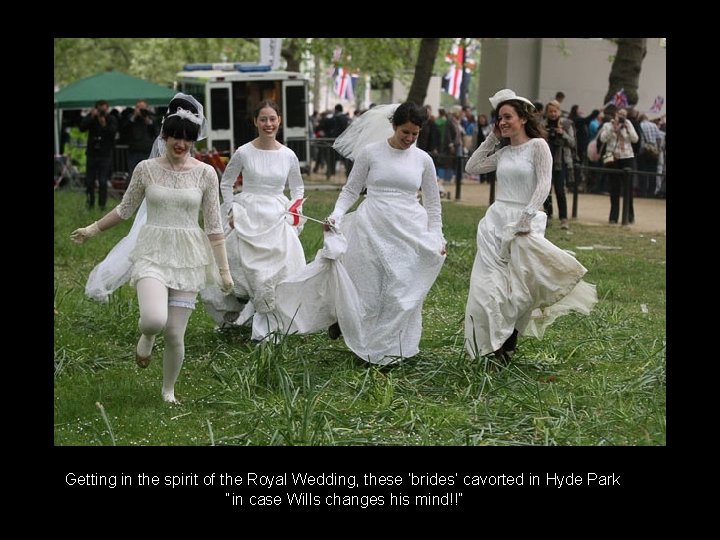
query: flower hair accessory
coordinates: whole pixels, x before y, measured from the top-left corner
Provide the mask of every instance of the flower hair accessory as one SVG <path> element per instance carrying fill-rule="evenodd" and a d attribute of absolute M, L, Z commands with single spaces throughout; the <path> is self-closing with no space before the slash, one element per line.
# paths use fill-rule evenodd
<path fill-rule="evenodd" d="M 178 107 L 176 112 L 172 114 L 168 115 L 168 118 L 174 116 L 178 116 L 181 118 L 189 120 L 195 124 L 202 125 L 203 119 L 197 114 L 185 109 Z"/>

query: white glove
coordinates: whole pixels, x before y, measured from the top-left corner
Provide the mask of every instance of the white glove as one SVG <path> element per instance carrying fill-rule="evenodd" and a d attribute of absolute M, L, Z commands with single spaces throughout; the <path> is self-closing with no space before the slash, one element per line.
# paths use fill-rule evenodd
<path fill-rule="evenodd" d="M 87 239 L 100 233 L 101 232 L 98 226 L 97 221 L 86 227 L 77 229 L 71 233 L 70 237 L 72 241 L 78 244 L 83 244 Z"/>
<path fill-rule="evenodd" d="M 230 273 L 230 269 L 221 269 L 220 271 L 221 281 L 222 279 L 221 291 L 226 294 L 232 293 L 234 285 L 234 283 Z"/>
<path fill-rule="evenodd" d="M 221 287 L 223 293 L 228 294 L 232 292 L 234 284 L 230 272 L 225 245 L 225 238 L 217 240 L 211 241 L 212 248 L 214 257 L 219 270 L 222 282 Z"/>

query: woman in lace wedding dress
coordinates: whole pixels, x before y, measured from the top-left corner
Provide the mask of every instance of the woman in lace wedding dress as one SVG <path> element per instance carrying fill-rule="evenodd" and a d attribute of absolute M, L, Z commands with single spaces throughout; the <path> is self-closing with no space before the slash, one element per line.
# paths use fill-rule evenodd
<path fill-rule="evenodd" d="M 197 138 L 204 118 L 191 103 L 184 101 L 185 110 L 177 101 L 169 110 L 162 127 L 162 138 L 166 144 L 163 156 L 139 162 L 120 204 L 90 226 L 75 230 L 71 235 L 72 240 L 79 243 L 118 224 L 121 220 L 130 218 L 145 199 L 147 206 L 147 221 L 141 228 L 129 257 L 131 263 L 130 282 L 137 290 L 140 315 L 139 325 L 141 336 L 136 348 L 136 363 L 143 368 L 149 364 L 156 335 L 164 330 L 165 339 L 162 396 L 166 402 L 177 403 L 174 387 L 184 359 L 184 333 L 199 290 L 214 284 L 229 292 L 233 286 L 226 255 L 215 169 L 189 156 L 193 143 Z M 204 231 L 198 225 L 198 211 L 203 213 Z"/>
<path fill-rule="evenodd" d="M 387 114 L 379 119 L 391 136 L 365 146 L 356 153 L 340 151 L 347 157 L 355 157 L 355 164 L 329 218 L 334 230 L 327 231 L 325 247 L 305 270 L 289 277 L 277 287 L 279 307 L 286 317 L 293 319 L 297 330 L 304 333 L 318 330 L 321 324 L 338 321 L 333 337 L 339 337 L 341 331 L 346 344 L 358 357 L 371 363 L 384 365 L 418 354 L 422 327 L 422 308 L 425 297 L 440 271 L 445 259 L 445 241 L 442 233 L 441 208 L 435 170 L 431 157 L 414 144 L 427 116 L 425 109 L 409 103 L 393 106 L 392 120 Z M 366 141 L 372 118 L 384 112 L 379 106 L 365 113 L 348 128 L 342 137 L 349 141 Z M 365 187 L 368 195 L 355 212 L 345 214 L 357 200 Z M 418 189 L 422 189 L 423 206 L 418 200 Z"/>
<path fill-rule="evenodd" d="M 547 216 L 540 209 L 550 190 L 552 171 L 552 156 L 531 102 L 508 89 L 503 89 L 490 99 L 498 120 L 495 128 L 467 162 L 466 170 L 470 175 L 497 171 L 496 199 L 477 226 L 477 251 L 472 270 L 465 319 L 465 346 L 472 358 L 494 352 L 500 360 L 508 361 L 515 352 L 518 333 L 541 338 L 545 329 L 557 317 L 572 310 L 588 315 L 597 300 L 595 286 L 581 280 L 587 270 L 572 256 L 544 238 Z M 501 137 L 510 143 L 498 149 Z"/>

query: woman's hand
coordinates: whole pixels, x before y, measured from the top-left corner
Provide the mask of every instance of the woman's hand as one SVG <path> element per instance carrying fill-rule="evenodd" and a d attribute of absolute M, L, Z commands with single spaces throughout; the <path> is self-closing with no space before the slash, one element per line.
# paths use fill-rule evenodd
<path fill-rule="evenodd" d="M 229 269 L 224 269 L 220 269 L 221 283 L 221 291 L 226 294 L 230 294 L 233 291 L 234 283 L 230 273 Z"/>
<path fill-rule="evenodd" d="M 326 232 L 337 232 L 337 228 L 335 219 L 329 217 L 324 220 L 323 229 Z"/>
<path fill-rule="evenodd" d="M 70 237 L 72 241 L 78 244 L 82 244 L 89 238 L 98 234 L 100 231 L 96 221 L 87 227 L 77 229 L 71 233 Z"/>

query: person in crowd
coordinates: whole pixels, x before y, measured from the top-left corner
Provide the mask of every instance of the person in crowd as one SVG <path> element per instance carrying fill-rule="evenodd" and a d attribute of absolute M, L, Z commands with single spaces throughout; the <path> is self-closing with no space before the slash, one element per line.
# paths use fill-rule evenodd
<path fill-rule="evenodd" d="M 508 362 L 515 353 L 518 335 L 532 335 L 541 339 L 545 329 L 558 316 L 572 310 L 588 314 L 597 300 L 595 286 L 581 280 L 587 270 L 574 257 L 545 239 L 546 214 L 540 210 L 550 190 L 553 158 L 532 102 L 509 89 L 502 89 L 489 100 L 496 111 L 497 121 L 493 131 L 471 157 L 466 166 L 467 173 L 474 174 L 497 170 L 496 199 L 479 223 L 477 234 L 477 251 L 472 269 L 465 319 L 465 347 L 472 358 L 492 353 L 501 362 Z M 501 139 L 505 140 L 505 145 L 500 147 Z"/>
<path fill-rule="evenodd" d="M 229 224 L 233 230 L 232 243 L 229 249 L 239 293 L 246 291 L 250 301 L 242 315 L 242 319 L 252 318 L 252 340 L 259 341 L 269 339 L 273 333 L 281 329 L 275 310 L 275 287 L 282 279 L 305 266 L 304 252 L 298 236 L 303 222 L 300 218 L 304 189 L 298 158 L 293 151 L 276 140 L 281 121 L 279 106 L 274 101 L 262 100 L 254 112 L 254 123 L 259 136 L 235 150 L 223 174 L 220 189 L 223 201 L 223 214 L 230 217 Z M 233 187 L 239 174 L 243 177 L 242 190 L 234 195 Z M 285 185 L 289 185 L 292 202 L 284 195 Z M 237 320 L 237 324 L 243 324 L 245 320 Z"/>
<path fill-rule="evenodd" d="M 321 130 L 325 133 L 324 137 L 336 138 L 345 130 L 350 123 L 349 116 L 343 112 L 343 106 L 339 103 L 335 105 L 334 112 L 331 116 L 327 116 L 320 124 Z M 330 180 L 330 177 L 335 175 L 337 161 L 342 158 L 334 151 L 332 147 L 325 147 L 325 161 L 327 166 L 326 173 L 326 179 Z"/>
<path fill-rule="evenodd" d="M 654 197 L 660 186 L 656 186 L 656 174 L 663 141 L 663 134 L 658 128 L 655 123 L 649 120 L 646 114 L 640 115 L 640 135 L 641 141 L 639 154 L 637 157 L 637 164 L 638 170 L 647 172 L 652 174 L 639 175 L 639 191 L 638 195 L 642 197 Z"/>
<path fill-rule="evenodd" d="M 442 233 L 441 208 L 434 165 L 430 156 L 414 144 L 427 118 L 427 110 L 409 101 L 398 105 L 380 105 L 364 113 L 335 143 L 339 153 L 355 161 L 347 184 L 343 187 L 331 215 L 327 218 L 325 247 L 307 269 L 289 278 L 278 286 L 278 301 L 286 319 L 294 319 L 299 332 L 317 331 L 328 321 L 337 321 L 328 328 L 329 337 L 336 339 L 342 335 L 347 346 L 361 359 L 372 364 L 387 365 L 418 354 L 422 328 L 422 305 L 445 260 L 445 240 Z M 340 271 L 324 280 L 321 275 L 329 257 L 336 261 Z M 366 187 L 367 196 L 354 212 L 347 213 Z M 329 245 L 339 240 L 345 246 L 331 254 Z M 423 205 L 417 198 L 418 189 L 422 190 Z"/>
<path fill-rule="evenodd" d="M 562 108 L 562 104 L 566 96 L 564 92 L 560 91 L 559 91 L 555 93 L 554 101 L 556 101 Z M 561 114 L 563 118 L 567 117 L 568 115 L 567 111 L 563 110 L 561 110 Z"/>
<path fill-rule="evenodd" d="M 120 129 L 126 133 L 128 148 L 128 172 L 131 177 L 134 169 L 140 161 L 147 159 L 150 154 L 155 140 L 158 134 L 158 130 L 154 121 L 154 114 L 145 100 L 138 100 L 131 115 L 127 119 L 125 125 Z"/>
<path fill-rule="evenodd" d="M 444 181 L 445 175 L 445 158 L 443 157 L 445 146 L 445 139 L 447 119 L 447 112 L 443 107 L 439 107 L 438 111 L 438 115 L 435 119 L 435 124 L 437 129 L 439 141 L 438 151 L 439 157 L 434 160 L 436 164 L 436 173 L 438 178 Z"/>
<path fill-rule="evenodd" d="M 575 131 L 573 122 L 569 119 L 561 117 L 560 103 L 554 100 L 547 103 L 546 108 L 546 117 L 544 121 L 544 126 L 547 131 L 547 141 L 553 157 L 553 165 L 552 182 L 557 203 L 561 229 L 568 229 L 567 206 L 565 187 L 566 172 L 573 170 L 573 151 L 576 147 Z M 553 210 L 552 197 L 549 193 L 544 205 L 548 220 L 552 218 Z"/>
<path fill-rule="evenodd" d="M 179 403 L 175 395 L 175 386 L 184 358 L 184 335 L 199 289 L 216 284 L 229 293 L 233 285 L 226 253 L 217 186 L 217 175 L 212 167 L 190 156 L 204 120 L 196 106 L 188 100 L 176 100 L 163 123 L 161 134 L 164 150 L 161 156 L 139 162 L 120 204 L 95 223 L 72 232 L 71 239 L 79 244 L 131 217 L 145 199 L 147 203 L 147 218 L 129 255 L 131 266 L 130 283 L 136 288 L 140 313 L 139 326 L 141 335 L 136 348 L 136 362 L 142 369 L 149 365 L 156 336 L 164 330 L 163 381 L 161 395 L 166 402 Z M 198 214 L 201 210 L 205 234 L 198 224 Z"/>
<path fill-rule="evenodd" d="M 627 109 L 621 109 L 617 110 L 612 104 L 605 109 L 605 122 L 602 126 L 598 137 L 605 147 L 602 153 L 602 159 L 605 167 L 620 170 L 626 168 L 635 169 L 635 162 L 632 144 L 638 142 L 639 137 L 631 122 L 627 118 Z M 623 184 L 623 174 L 609 174 L 610 206 L 609 224 L 617 224 L 619 218 L 621 189 Z M 628 190 L 629 220 L 630 224 L 634 223 L 633 186 Z"/>
<path fill-rule="evenodd" d="M 457 170 L 457 160 L 464 155 L 463 136 L 463 130 L 460 121 L 462 113 L 462 107 L 459 105 L 452 105 L 450 109 L 445 126 L 444 145 L 441 152 L 444 162 L 443 181 L 446 189 L 450 189 L 452 176 L 459 174 Z M 462 179 L 456 178 L 457 183 Z"/>
<path fill-rule="evenodd" d="M 440 138 L 437 126 L 435 122 L 435 118 L 432 113 L 432 106 L 426 104 L 425 107 L 427 115 L 427 120 L 420 132 L 416 143 L 417 147 L 425 151 L 434 158 L 437 156 L 440 144 Z"/>
<path fill-rule="evenodd" d="M 109 114 L 109 103 L 105 100 L 98 100 L 92 110 L 80 122 L 80 131 L 88 131 L 88 140 L 86 149 L 87 161 L 87 170 L 85 179 L 86 185 L 86 205 L 89 210 L 94 209 L 95 199 L 95 183 L 98 182 L 98 204 L 101 211 L 105 210 L 107 199 L 107 185 L 112 172 L 112 153 L 115 142 L 115 136 L 118 129 L 118 122 L 115 116 Z"/>

